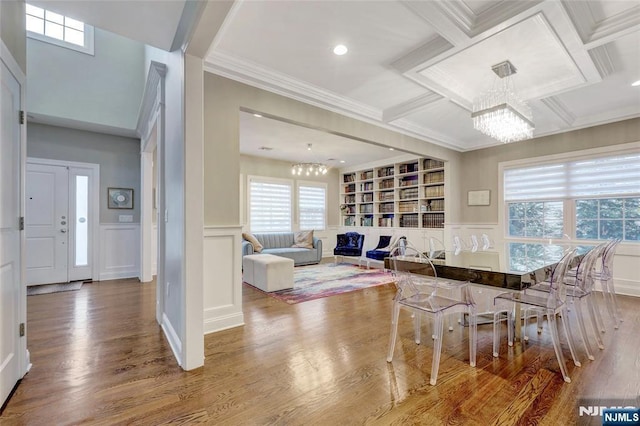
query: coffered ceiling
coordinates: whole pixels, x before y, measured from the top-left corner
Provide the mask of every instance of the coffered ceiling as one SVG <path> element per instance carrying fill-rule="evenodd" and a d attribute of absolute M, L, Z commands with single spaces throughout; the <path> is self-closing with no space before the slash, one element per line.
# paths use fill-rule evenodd
<path fill-rule="evenodd" d="M 206 70 L 401 132 L 437 144 L 464 152 L 499 143 L 473 129 L 470 117 L 473 100 L 495 81 L 491 66 L 509 59 L 518 70 L 515 79 L 516 90 L 532 107 L 536 137 L 640 116 L 640 88 L 630 84 L 640 79 L 640 4 L 635 1 L 526 1 L 456 0 L 452 1 L 239 1 L 234 3 L 206 58 Z M 343 43 L 350 49 L 345 56 L 334 56 L 332 48 Z"/>

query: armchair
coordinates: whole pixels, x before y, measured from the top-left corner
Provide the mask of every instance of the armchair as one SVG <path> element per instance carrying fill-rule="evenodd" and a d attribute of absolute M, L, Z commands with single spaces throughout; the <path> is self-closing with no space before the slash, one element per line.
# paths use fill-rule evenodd
<path fill-rule="evenodd" d="M 336 264 L 337 262 L 337 256 L 349 256 L 360 257 L 362 254 L 362 250 L 364 242 L 364 235 L 356 232 L 347 232 L 346 234 L 337 234 L 337 244 L 334 250 L 334 256 Z"/>

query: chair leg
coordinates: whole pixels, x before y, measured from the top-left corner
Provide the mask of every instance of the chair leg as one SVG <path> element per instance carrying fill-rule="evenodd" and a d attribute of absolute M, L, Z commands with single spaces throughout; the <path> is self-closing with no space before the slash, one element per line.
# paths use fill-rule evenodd
<path fill-rule="evenodd" d="M 391 332 L 390 334 L 389 347 L 388 351 L 387 362 L 391 362 L 393 357 L 394 350 L 397 336 L 397 331 L 400 308 L 400 304 L 394 302 L 392 310 Z"/>
<path fill-rule="evenodd" d="M 568 344 L 573 361 L 575 366 L 581 366 L 581 363 L 578 358 L 575 348 L 575 341 L 572 333 L 570 327 L 568 327 L 568 312 L 565 305 L 565 308 L 561 310 L 560 317 L 561 315 L 561 321 L 563 328 L 564 332 L 567 337 Z"/>
<path fill-rule="evenodd" d="M 470 361 L 470 365 L 475 368 L 476 364 L 477 340 L 477 314 L 475 306 L 469 306 L 468 316 L 469 326 L 469 343 Z"/>
<path fill-rule="evenodd" d="M 549 310 L 547 314 L 547 318 L 550 330 L 555 353 L 565 382 L 570 383 L 571 381 L 567 371 L 559 340 L 558 327 L 555 314 L 552 310 Z"/>
<path fill-rule="evenodd" d="M 589 360 L 596 360 L 592 352 L 584 321 L 584 310 L 582 304 L 581 299 L 575 299 L 574 301 L 575 311 L 581 335 L 587 356 Z"/>
<path fill-rule="evenodd" d="M 515 316 L 513 310 L 509 310 L 507 313 L 507 328 L 508 342 L 508 346 L 513 347 L 514 343 L 514 334 L 515 322 L 514 320 Z M 516 319 L 519 321 L 520 319 L 521 318 Z"/>
<path fill-rule="evenodd" d="M 414 315 L 414 337 L 415 343 L 419 345 L 421 342 L 421 316 L 422 316 L 420 312 L 415 312 Z"/>
<path fill-rule="evenodd" d="M 597 315 L 599 312 L 593 301 L 593 294 L 589 294 L 586 298 L 587 307 L 590 312 L 590 317 L 592 326 L 596 340 L 599 349 L 604 349 L 604 345 L 599 332 L 599 325 L 597 321 Z"/>
<path fill-rule="evenodd" d="M 614 328 L 617 329 L 619 328 L 619 321 L 618 314 L 616 311 L 616 303 L 614 295 L 614 290 L 613 286 L 612 279 L 603 279 L 601 282 L 606 307 L 608 312 L 610 316 L 614 322 Z"/>
<path fill-rule="evenodd" d="M 442 313 L 437 313 L 435 316 L 435 329 L 436 337 L 434 341 L 433 355 L 431 373 L 430 384 L 435 386 L 437 381 L 438 372 L 442 346 L 443 332 L 443 317 Z"/>
<path fill-rule="evenodd" d="M 494 311 L 493 334 L 493 357 L 499 357 L 500 334 L 501 318 L 503 311 Z"/>

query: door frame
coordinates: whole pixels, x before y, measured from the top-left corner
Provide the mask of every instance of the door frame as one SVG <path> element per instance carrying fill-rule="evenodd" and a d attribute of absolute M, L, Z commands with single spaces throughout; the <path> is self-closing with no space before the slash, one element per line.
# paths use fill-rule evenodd
<path fill-rule="evenodd" d="M 19 276 L 19 298 L 20 302 L 16 309 L 16 323 L 22 323 L 27 324 L 27 311 L 25 278 L 26 276 L 25 261 L 25 245 L 26 243 L 24 230 L 20 230 L 19 243 L 20 247 L 18 256 L 20 265 Z M 26 104 L 26 74 L 20 67 L 5 43 L 0 38 L 0 59 L 16 79 L 20 86 L 20 102 L 21 110 L 23 110 Z M 19 174 L 17 177 L 17 184 L 19 187 L 20 218 L 24 218 L 25 214 L 25 198 L 26 188 L 25 184 L 26 170 L 26 121 L 20 127 L 20 135 Z M 27 339 L 28 327 L 25 327 L 25 335 L 19 338 L 18 349 L 17 353 L 20 379 L 30 370 L 31 366 L 30 358 L 27 346 Z M 0 401 L 1 406 L 6 401 Z"/>
<path fill-rule="evenodd" d="M 100 212 L 100 165 L 93 163 L 87 163 L 56 160 L 32 157 L 27 157 L 25 164 L 26 171 L 26 164 L 34 164 L 56 166 L 71 168 L 80 168 L 91 169 L 93 174 L 92 184 L 90 186 L 89 209 L 89 214 L 94 220 L 90 227 L 91 237 L 90 247 L 91 265 L 91 279 L 97 282 L 99 275 L 99 263 L 100 257 L 98 240 L 99 236 Z M 67 246 L 69 253 L 67 258 L 68 266 L 71 266 L 72 257 L 70 252 L 72 245 L 70 242 Z M 75 237 L 75 219 L 73 223 L 74 228 L 72 233 Z M 67 279 L 69 279 L 69 268 L 67 268 Z M 69 198 L 69 205 L 71 205 L 71 198 Z M 69 220 L 69 225 L 72 225 L 71 220 Z M 23 192 L 23 200 L 25 196 Z"/>

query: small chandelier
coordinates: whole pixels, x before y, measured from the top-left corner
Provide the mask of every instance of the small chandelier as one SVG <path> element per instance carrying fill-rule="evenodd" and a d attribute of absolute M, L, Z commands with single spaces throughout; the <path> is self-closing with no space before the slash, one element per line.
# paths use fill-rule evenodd
<path fill-rule="evenodd" d="M 292 165 L 291 171 L 292 175 L 296 175 L 299 176 L 303 175 L 308 176 L 314 175 L 315 176 L 324 175 L 328 172 L 328 167 L 321 163 L 298 163 Z"/>
<path fill-rule="evenodd" d="M 492 88 L 483 94 L 474 101 L 472 117 L 474 128 L 479 131 L 503 143 L 518 141 L 531 138 L 535 127 L 532 118 L 531 110 L 525 101 L 516 94 L 510 77 L 518 70 L 508 61 L 503 62 L 492 66 L 492 70 L 501 80 L 496 79 Z"/>

